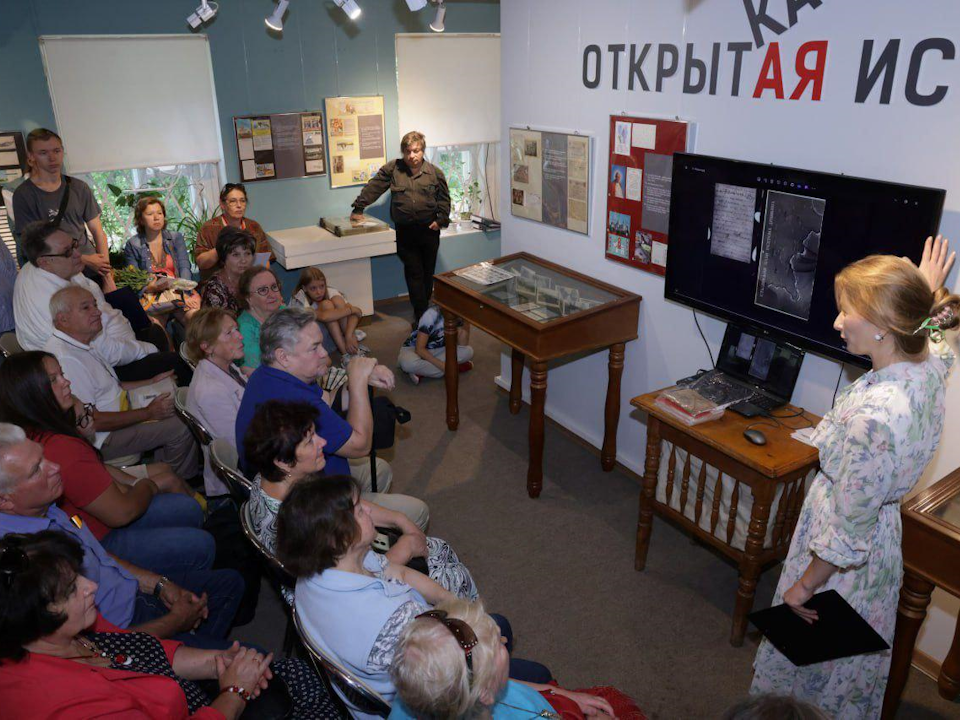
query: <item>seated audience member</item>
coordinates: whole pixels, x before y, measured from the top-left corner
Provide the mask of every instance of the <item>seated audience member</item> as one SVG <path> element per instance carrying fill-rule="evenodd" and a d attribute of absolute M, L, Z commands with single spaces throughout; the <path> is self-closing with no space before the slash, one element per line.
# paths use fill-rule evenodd
<path fill-rule="evenodd" d="M 367 504 L 362 502 L 357 484 L 350 477 L 314 477 L 303 479 L 293 487 L 282 504 L 278 517 L 277 538 L 279 559 L 297 579 L 295 594 L 296 607 L 305 632 L 312 641 L 390 702 L 395 693 L 389 670 L 401 631 L 415 616 L 456 597 L 428 577 L 408 567 L 397 565 L 370 549 L 376 532 Z M 541 664 L 511 658 L 511 677 L 535 682 L 550 682 L 550 671 Z M 507 622 L 500 617 L 501 633 L 509 639 L 512 633 Z"/>
<path fill-rule="evenodd" d="M 154 280 L 142 289 L 141 294 L 161 293 L 170 288 L 174 279 L 192 280 L 192 274 L 187 248 L 182 233 L 168 229 L 164 204 L 158 197 L 144 197 L 138 201 L 134 211 L 134 223 L 138 233 L 128 239 L 124 247 L 125 260 L 129 265 L 154 275 Z M 182 323 L 199 305 L 199 294 L 192 293 L 184 298 L 184 306 L 175 311 L 176 318 Z"/>
<path fill-rule="evenodd" d="M 114 370 L 98 353 L 92 344 L 103 331 L 101 317 L 92 294 L 83 288 L 69 287 L 57 291 L 49 301 L 55 329 L 43 350 L 56 357 L 77 398 L 86 405 L 92 405 L 93 428 L 96 433 L 94 444 L 108 460 L 153 450 L 156 461 L 168 463 L 179 478 L 188 479 L 195 477 L 199 470 L 199 454 L 195 440 L 189 429 L 174 413 L 172 395 L 168 392 L 158 394 L 145 408 L 131 409 L 125 392 L 172 376 L 172 371 L 145 381 L 120 382 Z"/>
<path fill-rule="evenodd" d="M 245 308 L 238 318 L 238 326 L 243 338 L 244 354 L 242 365 L 245 373 L 252 373 L 260 364 L 260 333 L 262 324 L 277 311 L 284 308 L 280 281 L 273 270 L 260 267 L 251 267 L 246 270 L 240 278 L 238 286 L 240 303 Z"/>
<path fill-rule="evenodd" d="M 545 713 L 566 718 L 593 716 L 643 719 L 644 715 L 630 699 L 610 686 L 571 691 L 556 686 L 520 682 L 508 679 L 509 657 L 497 624 L 484 610 L 482 604 L 457 600 L 440 604 L 435 610 L 419 615 L 407 624 L 400 636 L 392 663 L 391 674 L 398 696 L 392 707 L 390 718 L 413 719 L 452 718 L 534 718 Z"/>
<path fill-rule="evenodd" d="M 250 376 L 237 417 L 236 438 L 242 467 L 247 468 L 243 450 L 243 438 L 258 406 L 269 399 L 307 402 L 318 409 L 316 431 L 325 441 L 326 474 L 335 475 L 353 474 L 365 492 L 372 490 L 369 456 L 372 441 L 373 419 L 367 386 L 393 388 L 393 373 L 370 358 L 358 358 L 347 367 L 347 383 L 349 403 L 346 421 L 332 410 L 330 394 L 319 387 L 316 380 L 329 369 L 329 357 L 323 349 L 321 331 L 312 313 L 304 309 L 288 308 L 275 313 L 261 328 L 261 366 Z M 395 505 L 392 496 L 381 493 L 377 504 L 404 512 L 420 529 L 425 529 L 429 518 L 428 509 L 422 501 L 407 497 L 400 505 Z M 382 458 L 377 458 L 378 487 L 385 492 L 392 482 L 392 470 Z"/>
<path fill-rule="evenodd" d="M 760 694 L 741 701 L 727 710 L 722 716 L 722 720 L 829 720 L 829 716 L 813 705 L 789 696 L 766 694 Z"/>
<path fill-rule="evenodd" d="M 49 223 L 40 222 L 25 226 L 21 236 L 21 246 L 28 260 L 18 273 L 14 290 L 14 312 L 18 342 L 24 350 L 41 350 L 54 331 L 53 320 L 49 310 L 50 299 L 55 292 L 71 285 L 82 287 L 92 294 L 101 313 L 103 330 L 94 341 L 94 346 L 103 360 L 116 369 L 118 377 L 124 380 L 143 380 L 169 370 L 181 370 L 177 354 L 171 351 L 158 352 L 155 344 L 139 340 L 127 319 L 106 300 L 103 291 L 81 272 L 83 267 L 77 243 L 66 233 Z M 111 281 L 105 285 L 108 290 L 113 287 Z"/>
<path fill-rule="evenodd" d="M 302 270 L 296 287 L 291 298 L 291 305 L 305 307 L 314 311 L 325 332 L 335 347 L 348 362 L 352 355 L 368 353 L 369 349 L 359 343 L 366 334 L 356 329 L 364 313 L 359 307 L 349 304 L 341 292 L 328 286 L 323 272 L 318 267 L 307 267 Z M 326 341 L 323 346 L 330 352 L 334 349 Z"/>
<path fill-rule="evenodd" d="M 103 463 L 86 433 L 92 423 L 83 423 L 84 414 L 77 416 L 76 408 L 84 409 L 73 395 L 56 359 L 44 353 L 28 352 L 15 355 L 0 366 L 0 421 L 22 426 L 32 440 L 41 443 L 45 459 L 60 466 L 64 492 L 60 507 L 68 514 L 79 517 L 108 551 L 118 557 L 161 574 L 179 567 L 209 569 L 214 559 L 215 548 L 212 536 L 200 529 L 204 521 L 203 511 L 196 501 L 183 494 L 168 494 L 184 490 L 182 481 L 164 464 L 159 463 L 131 469 L 132 475 Z"/>
<path fill-rule="evenodd" d="M 220 193 L 220 215 L 209 220 L 200 228 L 194 250 L 195 261 L 201 272 L 201 281 L 207 281 L 222 262 L 221 254 L 217 249 L 220 233 L 228 227 L 248 233 L 255 243 L 252 253 L 271 253 L 269 260 L 274 260 L 271 248 L 262 227 L 255 221 L 245 216 L 248 205 L 247 192 L 241 183 L 226 183 Z"/>
<path fill-rule="evenodd" d="M 158 637 L 178 639 L 193 647 L 225 648 L 230 645 L 224 639 L 230 628 L 243 592 L 243 579 L 233 570 L 198 570 L 183 568 L 161 575 L 111 556 L 94 536 L 89 527 L 78 515 L 71 517 L 55 505 L 63 490 L 59 466 L 45 459 L 41 445 L 28 439 L 21 427 L 0 422 L 0 537 L 12 533 L 35 533 L 51 529 L 70 536 L 80 542 L 84 550 L 83 575 L 96 584 L 95 602 L 101 614 L 114 625 L 150 633 Z"/>
<path fill-rule="evenodd" d="M 121 629 L 104 618 L 96 605 L 97 583 L 83 576 L 84 550 L 76 540 L 52 530 L 29 535 L 8 535 L 0 541 L 0 702 L 7 717 L 96 717 L 176 719 L 195 718 L 239 718 L 249 706 L 251 717 L 281 717 L 276 711 L 291 706 L 293 717 L 335 717 L 336 710 L 321 680 L 301 660 L 276 660 L 235 643 L 222 650 L 189 648 L 176 641 L 160 640 L 152 634 Z"/>
<path fill-rule="evenodd" d="M 201 299 L 201 307 L 220 307 L 238 315 L 242 310 L 239 299 L 239 281 L 245 270 L 252 266 L 256 245 L 254 238 L 247 231 L 231 227 L 222 229 L 216 243 L 217 265 L 204 284 Z"/>
<path fill-rule="evenodd" d="M 420 318 L 417 327 L 404 342 L 399 352 L 398 363 L 402 370 L 407 373 L 413 383 L 418 385 L 422 377 L 439 378 L 444 376 L 446 357 L 444 329 L 444 318 L 438 306 L 431 304 Z M 459 373 L 469 371 L 472 367 L 473 348 L 469 344 L 470 326 L 461 320 L 457 332 L 457 360 Z"/>
<path fill-rule="evenodd" d="M 265 546 L 272 552 L 276 553 L 276 518 L 282 504 L 292 487 L 305 478 L 321 472 L 326 462 L 322 451 L 326 441 L 315 432 L 318 411 L 313 405 L 296 402 L 268 401 L 258 407 L 244 439 L 245 453 L 250 471 L 256 474 L 257 489 L 251 494 L 249 506 L 255 532 Z M 377 527 L 392 528 L 403 533 L 386 554 L 390 562 L 404 566 L 414 558 L 425 558 L 429 577 L 447 590 L 462 598 L 477 599 L 477 589 L 469 571 L 446 541 L 433 537 L 427 537 L 403 513 L 377 505 L 380 494 L 364 494 L 362 501 Z M 404 496 L 389 496 L 395 500 Z"/>
<path fill-rule="evenodd" d="M 246 385 L 246 378 L 235 363 L 244 357 L 243 339 L 233 314 L 221 308 L 202 308 L 191 318 L 187 328 L 187 355 L 197 365 L 188 391 L 186 407 L 216 439 L 228 440 L 231 445 L 235 445 L 235 429 L 237 415 Z M 229 494 L 229 490 L 215 474 L 209 459 L 209 447 L 203 447 L 204 459 L 204 484 L 207 497 Z"/>

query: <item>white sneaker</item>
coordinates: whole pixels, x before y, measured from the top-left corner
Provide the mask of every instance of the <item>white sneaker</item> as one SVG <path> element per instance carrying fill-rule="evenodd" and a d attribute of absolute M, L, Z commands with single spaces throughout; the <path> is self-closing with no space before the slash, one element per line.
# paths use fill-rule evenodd
<path fill-rule="evenodd" d="M 358 342 L 362 342 L 367 335 L 365 331 L 358 329 L 357 328 L 354 332 L 355 337 Z"/>

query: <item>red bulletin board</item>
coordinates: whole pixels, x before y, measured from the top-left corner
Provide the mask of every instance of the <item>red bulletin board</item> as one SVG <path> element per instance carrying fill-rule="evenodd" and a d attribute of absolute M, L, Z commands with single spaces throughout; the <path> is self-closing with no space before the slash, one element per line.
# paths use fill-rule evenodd
<path fill-rule="evenodd" d="M 609 168 L 606 178 L 607 206 L 605 240 L 605 257 L 660 275 L 665 273 L 673 153 L 686 151 L 688 124 L 682 121 L 638 118 L 622 116 L 610 116 Z"/>

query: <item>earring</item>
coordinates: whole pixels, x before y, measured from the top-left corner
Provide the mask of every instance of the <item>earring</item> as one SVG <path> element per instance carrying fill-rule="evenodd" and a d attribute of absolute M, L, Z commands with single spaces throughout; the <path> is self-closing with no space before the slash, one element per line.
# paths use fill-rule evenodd
<path fill-rule="evenodd" d="M 882 334 L 878 333 L 874 335 L 874 339 L 878 342 L 882 342 L 886 334 L 887 333 Z"/>

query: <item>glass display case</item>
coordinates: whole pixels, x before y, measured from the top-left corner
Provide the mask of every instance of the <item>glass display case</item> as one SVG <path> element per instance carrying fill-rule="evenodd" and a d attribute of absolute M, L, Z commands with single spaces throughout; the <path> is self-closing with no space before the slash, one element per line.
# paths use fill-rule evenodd
<path fill-rule="evenodd" d="M 361 234 L 379 232 L 390 229 L 388 224 L 376 218 L 366 215 L 362 221 L 352 221 L 349 216 L 335 217 L 325 217 L 320 219 L 320 226 L 338 237 L 343 237 Z"/>

